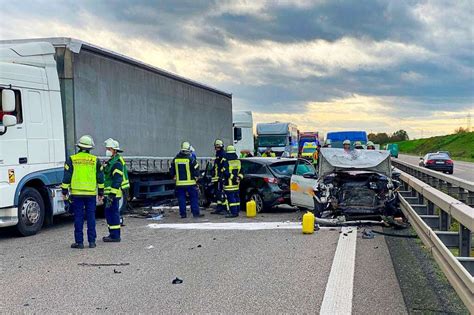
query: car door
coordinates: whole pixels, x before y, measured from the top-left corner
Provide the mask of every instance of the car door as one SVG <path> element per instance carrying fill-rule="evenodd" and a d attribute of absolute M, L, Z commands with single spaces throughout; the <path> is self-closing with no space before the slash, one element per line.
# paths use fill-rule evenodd
<path fill-rule="evenodd" d="M 313 188 L 315 185 L 317 180 L 316 177 L 316 172 L 313 166 L 307 160 L 299 159 L 296 165 L 293 173 L 291 177 L 291 201 L 292 205 L 293 205 L 309 209 L 314 209 L 314 198 L 313 200 L 314 192 Z"/>

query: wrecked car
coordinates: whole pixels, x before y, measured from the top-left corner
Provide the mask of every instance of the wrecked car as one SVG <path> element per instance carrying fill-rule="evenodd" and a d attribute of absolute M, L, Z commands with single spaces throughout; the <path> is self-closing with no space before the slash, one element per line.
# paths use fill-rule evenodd
<path fill-rule="evenodd" d="M 297 165 L 291 179 L 291 202 L 295 206 L 312 210 L 316 216 L 329 216 L 336 217 L 340 215 L 354 217 L 393 216 L 398 210 L 398 198 L 396 192 L 399 182 L 392 178 L 392 170 L 389 152 L 376 150 L 355 150 L 347 151 L 335 148 L 321 148 L 320 157 L 317 171 L 309 165 Z"/>

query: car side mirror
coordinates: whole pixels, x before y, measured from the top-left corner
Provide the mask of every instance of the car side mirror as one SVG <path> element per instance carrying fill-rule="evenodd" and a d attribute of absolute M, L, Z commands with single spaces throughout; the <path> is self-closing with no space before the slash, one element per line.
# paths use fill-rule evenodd
<path fill-rule="evenodd" d="M 305 178 L 312 179 L 316 178 L 316 174 L 312 173 L 307 173 L 303 174 L 304 179 Z"/>
<path fill-rule="evenodd" d="M 3 117 L 2 122 L 4 127 L 8 127 L 15 126 L 17 123 L 17 118 L 15 116 L 6 114 Z"/>
<path fill-rule="evenodd" d="M 5 89 L 3 90 L 2 91 L 2 96 L 1 94 L 2 100 L 2 111 L 5 113 L 15 112 L 15 93 L 11 90 Z"/>

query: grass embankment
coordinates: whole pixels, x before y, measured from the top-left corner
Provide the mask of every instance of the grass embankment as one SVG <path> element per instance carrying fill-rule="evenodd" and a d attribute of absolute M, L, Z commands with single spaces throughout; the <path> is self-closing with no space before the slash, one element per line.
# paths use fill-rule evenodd
<path fill-rule="evenodd" d="M 464 133 L 433 137 L 424 139 L 410 140 L 398 142 L 400 152 L 403 153 L 422 156 L 428 152 L 445 151 L 449 151 L 452 158 L 456 160 L 462 160 L 472 162 L 474 162 L 474 132 L 467 133 Z"/>

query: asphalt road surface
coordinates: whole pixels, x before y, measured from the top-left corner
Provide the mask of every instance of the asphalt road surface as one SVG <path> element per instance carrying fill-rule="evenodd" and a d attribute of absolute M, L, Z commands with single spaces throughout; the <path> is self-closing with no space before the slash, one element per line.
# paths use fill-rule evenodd
<path fill-rule="evenodd" d="M 455 159 L 454 164 L 454 171 L 453 176 L 454 176 L 470 181 L 474 181 L 474 163 L 467 162 L 461 161 L 456 161 Z M 400 160 L 410 163 L 414 165 L 418 166 L 419 160 L 420 162 L 419 156 L 408 155 L 404 155 L 400 154 L 399 157 Z"/>
<path fill-rule="evenodd" d="M 362 229 L 352 231 L 324 228 L 311 235 L 303 235 L 300 228 L 301 212 L 289 211 L 261 214 L 254 220 L 242 217 L 232 220 L 210 215 L 207 210 L 203 219 L 178 219 L 176 210 L 167 210 L 162 221 L 152 221 L 137 217 L 126 217 L 126 225 L 122 230 L 123 239 L 122 243 L 106 244 L 99 240 L 96 249 L 73 250 L 68 247 L 73 240 L 73 228 L 70 218 L 62 218 L 52 227 L 46 228 L 38 235 L 26 238 L 15 237 L 10 232 L 0 231 L 0 313 L 228 313 L 319 313 L 323 304 L 328 311 L 339 307 L 342 312 L 358 314 L 408 314 L 407 308 L 384 236 L 378 235 L 373 239 L 361 239 Z M 97 225 L 98 235 L 106 234 L 105 222 L 101 218 Z M 171 284 L 176 277 L 184 281 L 180 284 Z M 99 264 L 118 264 L 111 267 Z M 345 290 L 333 290 L 340 286 Z"/>

